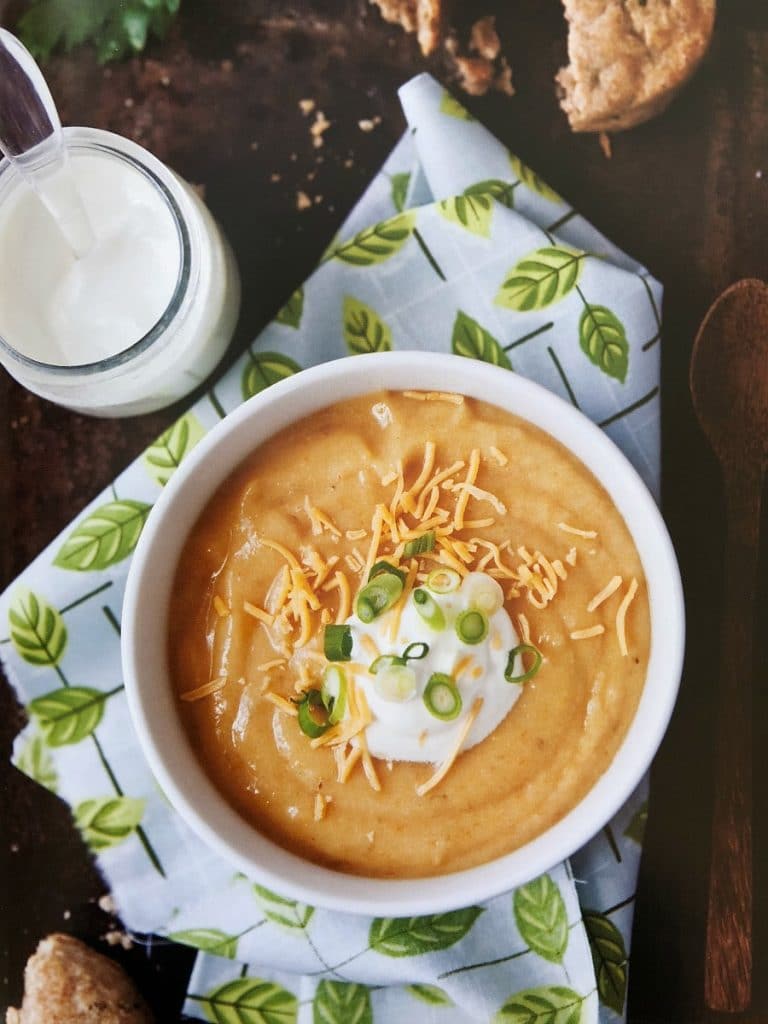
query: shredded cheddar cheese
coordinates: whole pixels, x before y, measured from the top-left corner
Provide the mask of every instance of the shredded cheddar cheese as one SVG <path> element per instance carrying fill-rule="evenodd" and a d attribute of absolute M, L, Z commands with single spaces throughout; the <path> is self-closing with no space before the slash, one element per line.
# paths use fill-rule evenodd
<path fill-rule="evenodd" d="M 461 530 L 463 527 L 464 518 L 469 498 L 469 488 L 474 485 L 478 472 L 480 464 L 480 449 L 473 449 L 470 454 L 470 458 L 466 476 L 464 481 L 454 486 L 454 490 L 459 490 L 459 497 L 455 506 L 453 523 L 455 530 Z"/>
<path fill-rule="evenodd" d="M 590 627 L 573 631 L 569 634 L 571 640 L 579 640 L 592 638 L 601 635 L 605 632 L 605 628 L 601 623 Z"/>
<path fill-rule="evenodd" d="M 224 617 L 230 614 L 230 609 L 224 600 L 219 595 L 215 595 L 213 601 L 214 609 L 219 617 Z"/>
<path fill-rule="evenodd" d="M 520 631 L 520 635 L 524 643 L 529 644 L 531 643 L 531 636 L 529 623 L 527 618 L 524 613 L 519 613 L 517 616 L 517 620 Z"/>
<path fill-rule="evenodd" d="M 557 523 L 557 528 L 564 532 L 588 539 L 593 539 L 598 536 L 597 532 L 593 530 L 585 530 L 574 527 L 564 522 Z"/>
<path fill-rule="evenodd" d="M 447 774 L 455 761 L 468 734 L 483 705 L 483 699 L 479 696 L 474 702 L 472 707 L 455 739 L 454 745 L 449 755 L 439 768 L 427 781 L 416 788 L 417 795 L 422 796 L 437 786 Z"/>
<path fill-rule="evenodd" d="M 351 541 L 355 541 L 367 538 L 367 531 L 364 529 L 358 529 L 356 530 L 347 530 L 345 533 L 346 538 Z"/>
<path fill-rule="evenodd" d="M 507 465 L 509 461 L 508 457 L 495 446 L 489 446 L 489 452 L 499 466 L 503 467 Z"/>
<path fill-rule="evenodd" d="M 615 575 L 604 588 L 597 593 L 590 601 L 587 606 L 587 612 L 592 613 L 617 590 L 621 587 L 623 580 L 621 576 Z"/>
<path fill-rule="evenodd" d="M 272 691 L 268 691 L 264 694 L 264 698 L 270 702 L 279 710 L 292 717 L 298 717 L 298 710 L 295 704 L 278 694 Z"/>
<path fill-rule="evenodd" d="M 267 673 L 273 669 L 284 666 L 286 663 L 286 659 L 282 658 L 277 658 L 261 664 L 256 667 L 259 672 Z"/>
<path fill-rule="evenodd" d="M 622 656 L 628 656 L 628 650 L 626 638 L 625 620 L 627 611 L 635 596 L 638 589 L 637 579 L 633 578 L 621 603 L 616 615 L 615 625 L 620 649 Z"/>
<path fill-rule="evenodd" d="M 566 562 L 572 567 L 576 567 L 577 557 L 577 551 L 575 547 L 571 547 L 565 557 Z"/>
<path fill-rule="evenodd" d="M 219 691 L 226 685 L 228 681 L 227 677 L 219 677 L 192 690 L 180 695 L 182 701 L 192 702 L 203 698 Z"/>
<path fill-rule="evenodd" d="M 274 616 L 248 601 L 243 601 L 243 609 L 247 614 L 269 626 L 273 625 L 276 617 Z"/>
<path fill-rule="evenodd" d="M 457 405 L 463 404 L 464 400 L 464 396 L 453 393 L 445 392 L 433 392 L 403 391 L 404 397 L 424 401 L 442 401 Z"/>

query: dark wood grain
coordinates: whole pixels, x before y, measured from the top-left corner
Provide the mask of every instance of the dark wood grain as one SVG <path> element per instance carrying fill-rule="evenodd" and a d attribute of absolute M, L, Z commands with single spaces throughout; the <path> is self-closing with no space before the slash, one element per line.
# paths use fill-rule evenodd
<path fill-rule="evenodd" d="M 713 787 L 712 755 L 717 715 L 717 646 L 724 580 L 724 512 L 717 465 L 696 425 L 688 394 L 687 372 L 692 340 L 705 311 L 720 289 L 741 276 L 768 278 L 768 6 L 760 0 L 731 0 L 723 6 L 712 51 L 700 73 L 663 116 L 613 140 L 613 159 L 605 160 L 594 137 L 571 135 L 552 89 L 552 76 L 564 59 L 565 27 L 558 0 L 464 4 L 464 18 L 496 9 L 519 94 L 468 101 L 473 112 L 601 229 L 650 268 L 665 285 L 663 362 L 663 507 L 681 563 L 686 593 L 689 638 L 683 684 L 675 714 L 653 769 L 651 806 L 636 909 L 628 1019 L 643 1024 L 690 1024 L 710 1019 L 703 1003 L 705 917 Z M 47 71 L 66 123 L 94 124 L 134 138 L 206 191 L 207 201 L 233 243 L 245 282 L 243 313 L 230 358 L 267 320 L 311 268 L 363 187 L 404 128 L 395 88 L 425 66 L 444 78 L 442 59 L 424 64 L 414 40 L 385 25 L 363 0 L 227 0 L 188 0 L 166 43 L 150 45 L 144 57 L 102 70 L 86 49 L 53 60 Z M 176 415 L 177 409 L 124 421 L 89 420 L 29 396 L 3 373 L 0 380 L 0 584 L 5 586 Z M 23 963 L 43 933 L 63 926 L 100 947 L 111 920 L 94 904 L 103 887 L 61 803 L 7 765 L 12 739 L 23 721 L 7 686 L 2 686 L 0 704 L 0 1007 L 18 999 Z M 152 1001 L 163 1024 L 176 1016 L 190 957 L 175 948 L 120 953 Z M 755 965 L 752 1010 L 739 1021 L 768 1017 L 768 813 L 755 818 Z M 768 778 L 762 753 L 768 744 L 768 687 L 755 691 L 755 807 L 768 807 Z M 332 123 L 322 149 L 315 151 L 297 102 L 312 96 Z M 757 616 L 766 616 L 768 565 L 760 563 Z M 294 206 L 298 188 L 323 199 L 303 214 Z M 766 637 L 757 636 L 756 664 L 768 664 Z M 357 121 L 380 116 L 375 132 L 361 133 Z M 0 0 L 0 18 L 11 16 L 10 5 Z"/>
<path fill-rule="evenodd" d="M 720 295 L 705 316 L 695 340 L 691 359 L 690 382 L 693 404 L 701 426 L 720 462 L 727 509 L 725 557 L 726 575 L 720 644 L 719 719 L 715 752 L 714 804 L 706 939 L 705 996 L 709 1008 L 729 1012 L 748 1010 L 751 996 L 752 960 L 752 742 L 753 637 L 763 480 L 768 456 L 768 284 L 749 278 L 733 284 Z"/>

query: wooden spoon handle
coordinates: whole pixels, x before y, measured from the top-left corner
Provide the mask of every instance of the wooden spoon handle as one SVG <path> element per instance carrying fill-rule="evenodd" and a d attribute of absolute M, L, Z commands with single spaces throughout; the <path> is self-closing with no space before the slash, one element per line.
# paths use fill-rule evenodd
<path fill-rule="evenodd" d="M 715 753 L 715 786 L 706 942 L 705 997 L 709 1009 L 734 1013 L 748 1009 L 751 995 L 752 951 L 752 751 L 751 733 L 753 660 L 752 655 L 753 614 L 757 579 L 761 480 L 727 478 L 728 534 L 725 556 L 725 582 L 722 620 L 720 694 Z"/>

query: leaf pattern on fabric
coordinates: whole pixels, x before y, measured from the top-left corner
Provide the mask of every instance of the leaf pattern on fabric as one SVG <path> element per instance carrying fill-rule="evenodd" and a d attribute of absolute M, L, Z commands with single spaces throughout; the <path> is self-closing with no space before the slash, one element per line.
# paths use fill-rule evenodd
<path fill-rule="evenodd" d="M 335 258 L 347 264 L 358 267 L 366 267 L 381 263 L 398 253 L 412 235 L 415 225 L 415 214 L 411 212 L 405 212 L 361 231 L 348 241 L 338 243 L 328 254 L 328 258 Z"/>
<path fill-rule="evenodd" d="M 416 983 L 407 986 L 407 991 L 424 1003 L 436 1006 L 450 1006 L 454 1005 L 450 997 L 440 987 L 426 984 Z"/>
<path fill-rule="evenodd" d="M 454 323 L 451 343 L 453 352 L 458 355 L 483 361 L 512 371 L 512 365 L 506 353 L 498 341 L 484 328 L 475 320 L 459 309 Z"/>
<path fill-rule="evenodd" d="M 53 748 L 77 743 L 91 735 L 102 719 L 105 705 L 110 693 L 86 687 L 63 687 L 35 699 L 28 706 L 28 710 L 37 720 L 46 743 Z"/>
<path fill-rule="evenodd" d="M 10 638 L 15 649 L 22 659 L 32 665 L 55 667 L 59 664 L 66 648 L 68 633 L 61 614 L 43 598 L 24 586 L 16 590 L 8 612 Z"/>
<path fill-rule="evenodd" d="M 512 169 L 517 179 L 543 198 L 554 203 L 562 204 L 564 200 L 557 192 L 545 183 L 541 177 L 525 164 L 515 155 L 510 153 L 509 158 Z"/>
<path fill-rule="evenodd" d="M 75 822 L 89 847 L 96 852 L 116 846 L 127 838 L 139 826 L 144 810 L 145 800 L 121 796 L 90 799 L 79 803 L 74 809 Z"/>
<path fill-rule="evenodd" d="M 475 119 L 457 99 L 448 91 L 444 91 L 439 108 L 440 112 L 461 120 L 473 122 Z"/>
<path fill-rule="evenodd" d="M 300 371 L 301 367 L 294 360 L 283 354 L 272 352 L 256 352 L 250 354 L 241 374 L 241 393 L 246 400 L 270 386 Z"/>
<path fill-rule="evenodd" d="M 299 287 L 292 294 L 288 300 L 278 312 L 275 317 L 276 323 L 296 329 L 300 328 L 304 307 L 304 287 Z"/>
<path fill-rule="evenodd" d="M 629 347 L 624 326 L 615 314 L 605 306 L 587 303 L 579 321 L 579 332 L 580 346 L 591 362 L 597 366 L 606 374 L 624 383 L 626 379 L 628 367 Z"/>
<path fill-rule="evenodd" d="M 355 354 L 388 351 L 392 349 L 392 330 L 385 324 L 376 311 L 355 297 L 347 295 L 343 301 L 343 331 L 345 342 L 350 353 Z"/>
<path fill-rule="evenodd" d="M 238 936 L 229 935 L 219 929 L 213 928 L 198 928 L 169 933 L 168 938 L 175 942 L 190 946 L 215 955 L 230 959 L 235 959 L 237 954 Z"/>
<path fill-rule="evenodd" d="M 463 195 L 468 196 L 489 195 L 510 209 L 514 209 L 514 196 L 515 184 L 499 179 L 489 179 L 472 184 L 464 190 Z"/>
<path fill-rule="evenodd" d="M 644 838 L 648 815 L 648 801 L 644 801 L 634 814 L 629 824 L 625 830 L 624 835 L 642 846 Z"/>
<path fill-rule="evenodd" d="M 493 198 L 488 191 L 475 194 L 466 194 L 452 197 L 437 203 L 437 209 L 441 216 L 450 222 L 457 224 L 468 231 L 485 238 L 489 238 L 493 209 Z"/>
<path fill-rule="evenodd" d="M 326 980 L 319 981 L 313 1002 L 313 1024 L 373 1024 L 369 987 L 361 984 Z"/>
<path fill-rule="evenodd" d="M 129 499 L 116 499 L 99 507 L 78 524 L 66 540 L 54 559 L 54 565 L 60 568 L 81 572 L 104 570 L 122 561 L 133 552 L 152 506 L 146 503 Z"/>
<path fill-rule="evenodd" d="M 542 986 L 521 991 L 509 997 L 493 1019 L 494 1024 L 583 1024 L 583 1007 L 585 999 L 572 989 L 565 986 Z"/>
<path fill-rule="evenodd" d="M 520 934 L 531 950 L 547 960 L 557 963 L 562 962 L 568 943 L 569 934 L 566 907 L 558 886 L 547 873 L 533 881 L 516 889 L 513 898 L 514 917 Z"/>
<path fill-rule="evenodd" d="M 253 889 L 257 899 L 267 919 L 286 928 L 303 930 L 307 927 L 314 913 L 314 907 L 282 896 L 262 886 L 254 884 Z"/>
<path fill-rule="evenodd" d="M 394 207 L 398 212 L 402 212 L 404 209 L 411 178 L 411 174 L 407 172 L 402 172 L 391 175 L 391 196 Z"/>
<path fill-rule="evenodd" d="M 620 1015 L 623 1013 L 626 996 L 628 976 L 628 959 L 622 934 L 607 916 L 596 911 L 584 911 L 583 920 L 590 946 L 597 983 L 600 1001 Z"/>
<path fill-rule="evenodd" d="M 152 444 L 144 453 L 143 462 L 149 474 L 161 487 L 165 485 L 185 457 L 205 435 L 205 429 L 195 415 L 190 412 L 181 417 Z"/>
<path fill-rule="evenodd" d="M 464 909 L 441 914 L 407 918 L 377 918 L 372 921 L 369 933 L 369 946 L 377 952 L 390 957 L 401 957 L 414 956 L 446 949 L 458 942 L 469 932 L 477 919 L 483 912 L 483 908 L 473 906 Z"/>
<path fill-rule="evenodd" d="M 563 246 L 548 246 L 536 250 L 522 258 L 510 271 L 495 300 L 497 304 L 511 310 L 522 312 L 542 309 L 564 299 L 577 285 L 586 253 Z"/>
<path fill-rule="evenodd" d="M 213 989 L 200 1001 L 208 1019 L 215 1024 L 296 1024 L 298 1003 L 295 995 L 276 983 L 256 978 L 245 977 L 228 982 Z"/>
<path fill-rule="evenodd" d="M 58 787 L 58 775 L 52 758 L 42 735 L 35 734 L 24 745 L 15 761 L 16 767 L 26 775 L 55 794 Z"/>

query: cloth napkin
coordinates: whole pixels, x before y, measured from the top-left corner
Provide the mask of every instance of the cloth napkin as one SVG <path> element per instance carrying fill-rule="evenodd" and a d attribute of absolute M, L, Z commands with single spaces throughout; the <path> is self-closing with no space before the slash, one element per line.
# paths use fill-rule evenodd
<path fill-rule="evenodd" d="M 200 949 L 184 1006 L 189 1015 L 219 1022 L 366 1024 L 405 1020 L 439 1024 L 472 1021 L 572 1023 L 615 1020 L 624 1016 L 632 912 L 646 807 L 644 783 L 609 825 L 575 856 L 531 883 L 479 906 L 417 919 L 370 919 L 306 906 L 259 887 L 211 852 L 188 830 L 158 790 L 132 730 L 121 679 L 119 632 L 122 597 L 130 558 L 148 512 L 179 463 L 218 419 L 257 391 L 311 364 L 352 353 L 396 349 L 447 350 L 529 376 L 571 402 L 603 427 L 628 456 L 655 495 L 659 484 L 659 356 L 661 285 L 602 236 L 426 74 L 406 83 L 400 94 L 409 128 L 347 220 L 316 270 L 224 377 L 88 506 L 0 598 L 0 648 L 5 670 L 31 718 L 13 747 L 16 766 L 65 800 L 108 883 L 127 929 L 161 935 Z"/>

